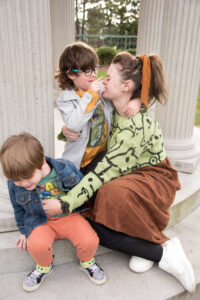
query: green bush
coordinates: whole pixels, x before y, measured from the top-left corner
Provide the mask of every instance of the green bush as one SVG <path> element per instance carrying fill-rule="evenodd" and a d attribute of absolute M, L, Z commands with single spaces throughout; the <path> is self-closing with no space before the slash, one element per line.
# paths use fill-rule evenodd
<path fill-rule="evenodd" d="M 136 54 L 136 49 L 127 49 L 126 51 L 135 56 Z"/>
<path fill-rule="evenodd" d="M 102 47 L 98 49 L 97 50 L 97 54 L 99 58 L 99 63 L 103 65 L 107 65 L 110 64 L 113 58 L 116 54 L 117 52 L 115 48 L 107 47 Z"/>
<path fill-rule="evenodd" d="M 196 113 L 195 120 L 195 124 L 196 126 L 200 126 L 200 86 L 199 88 L 199 92 L 197 100 Z"/>

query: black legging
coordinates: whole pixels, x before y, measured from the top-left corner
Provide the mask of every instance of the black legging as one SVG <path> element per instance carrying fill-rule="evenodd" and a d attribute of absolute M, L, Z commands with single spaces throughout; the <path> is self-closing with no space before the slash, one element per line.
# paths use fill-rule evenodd
<path fill-rule="evenodd" d="M 158 244 L 141 239 L 129 236 L 123 233 L 112 230 L 105 226 L 95 222 L 89 219 L 87 219 L 90 224 L 97 234 L 99 238 L 100 242 L 101 245 L 111 249 L 119 251 L 128 254 L 132 256 L 138 256 L 155 262 L 159 262 L 160 261 L 162 256 L 163 250 L 162 246 Z"/>

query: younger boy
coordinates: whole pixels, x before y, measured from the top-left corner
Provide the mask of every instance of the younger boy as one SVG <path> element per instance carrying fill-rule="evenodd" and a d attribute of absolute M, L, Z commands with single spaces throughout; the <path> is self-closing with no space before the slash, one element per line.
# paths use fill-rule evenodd
<path fill-rule="evenodd" d="M 92 282 L 99 285 L 104 283 L 106 279 L 103 271 L 95 261 L 94 257 L 99 241 L 96 234 L 85 219 L 80 214 L 77 210 L 71 215 L 64 215 L 69 210 L 65 203 L 60 200 L 62 209 L 62 214 L 53 216 L 48 218 L 41 204 L 45 205 L 45 199 L 50 199 L 53 201 L 64 195 L 81 180 L 83 176 L 73 163 L 60 159 L 55 159 L 45 156 L 43 148 L 39 141 L 29 133 L 22 133 L 10 137 L 5 141 L 0 150 L 0 159 L 4 175 L 8 178 L 8 186 L 10 198 L 14 211 L 17 225 L 21 234 L 16 243 L 21 250 L 28 250 L 31 255 L 36 262 L 36 266 L 33 270 L 26 278 L 23 283 L 24 290 L 30 292 L 38 289 L 43 280 L 52 272 L 53 264 L 53 254 L 52 245 L 55 239 L 69 239 L 76 248 L 81 270 L 82 270 L 88 275 Z"/>

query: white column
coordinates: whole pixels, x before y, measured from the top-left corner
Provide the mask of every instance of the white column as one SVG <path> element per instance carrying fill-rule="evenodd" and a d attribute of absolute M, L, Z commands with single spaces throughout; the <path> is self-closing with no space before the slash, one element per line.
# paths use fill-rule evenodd
<path fill-rule="evenodd" d="M 52 0 L 50 1 L 51 5 L 51 15 L 52 33 L 52 37 L 53 59 L 53 67 L 54 71 L 58 66 L 59 59 L 61 52 L 64 48 L 67 45 L 75 41 L 75 33 L 74 12 L 74 0 Z"/>
<path fill-rule="evenodd" d="M 165 72 L 168 91 L 168 104 L 164 107 L 160 105 L 156 105 L 156 116 L 162 128 L 165 139 L 165 146 L 169 157 L 172 163 L 177 170 L 184 172 L 192 173 L 200 157 L 200 149 L 197 149 L 193 137 L 194 122 L 195 116 L 197 98 L 200 80 L 200 62 L 199 58 L 200 54 L 200 0 L 178 0 L 174 1 L 168 0 L 163 1 L 159 0 L 141 0 L 141 8 L 140 12 L 137 53 L 157 53 L 161 58 L 163 62 Z"/>
<path fill-rule="evenodd" d="M 53 61 L 53 71 L 57 70 L 58 68 L 60 55 L 65 46 L 75 41 L 75 33 L 74 10 L 74 0 L 50 0 L 51 6 L 51 16 L 52 38 Z M 55 80 L 53 80 L 54 92 L 54 99 L 55 101 L 60 91 L 58 88 L 56 90 L 56 84 Z"/>
<path fill-rule="evenodd" d="M 54 131 L 52 83 L 52 53 L 51 30 L 50 4 L 49 0 L 7 0 L 5 1 L 0 1 L 0 35 L 1 39 L 0 64 L 0 126 L 1 130 L 0 141 L 0 146 L 8 136 L 24 131 L 28 131 L 39 139 L 43 145 L 45 150 L 45 154 L 54 156 Z M 7 231 L 15 228 L 13 212 L 8 197 L 6 181 L 1 172 L 0 175 L 0 231 Z"/>

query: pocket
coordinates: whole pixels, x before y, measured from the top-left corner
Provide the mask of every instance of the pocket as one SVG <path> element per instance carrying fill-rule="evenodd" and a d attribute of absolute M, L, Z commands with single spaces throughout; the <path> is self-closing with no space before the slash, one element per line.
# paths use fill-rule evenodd
<path fill-rule="evenodd" d="M 16 193 L 16 202 L 21 205 L 25 205 L 29 203 L 32 199 L 31 194 L 30 192 L 25 192 L 23 193 Z"/>
<path fill-rule="evenodd" d="M 74 186 L 79 183 L 80 179 L 79 175 L 78 175 L 74 172 L 69 175 L 71 176 L 66 176 L 63 180 L 63 188 L 68 190 L 72 188 Z"/>

